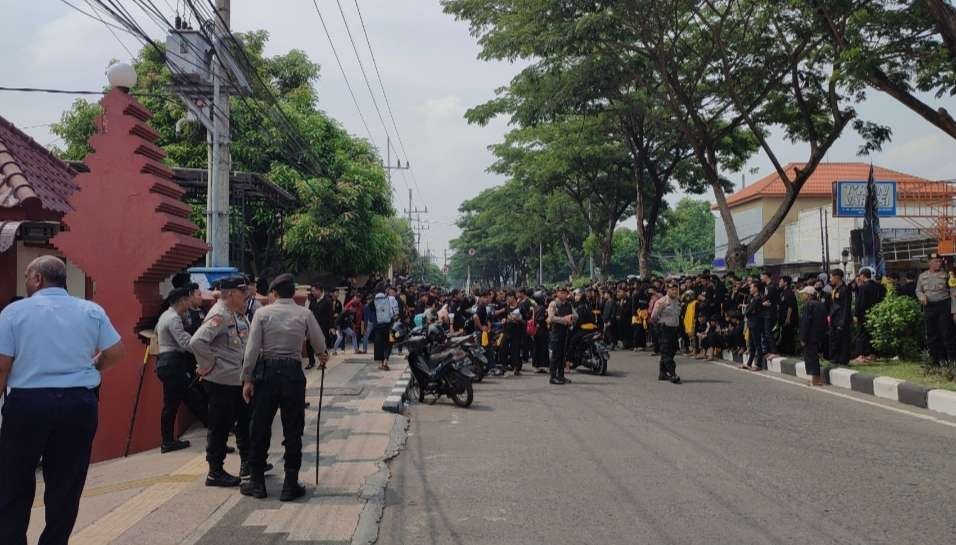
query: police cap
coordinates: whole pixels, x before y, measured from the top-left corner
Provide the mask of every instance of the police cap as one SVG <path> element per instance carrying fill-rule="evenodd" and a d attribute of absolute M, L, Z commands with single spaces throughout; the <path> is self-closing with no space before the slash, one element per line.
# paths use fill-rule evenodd
<path fill-rule="evenodd" d="M 229 277 L 223 278 L 217 281 L 216 285 L 219 290 L 234 289 L 244 289 L 249 285 L 243 276 L 231 276 Z"/>
<path fill-rule="evenodd" d="M 275 277 L 269 284 L 268 291 L 273 291 L 286 284 L 294 285 L 294 278 L 291 274 L 287 273 L 283 273 Z"/>
<path fill-rule="evenodd" d="M 939 253 L 937 252 L 933 252 L 928 255 L 928 260 L 939 259 L 941 259 L 941 257 Z"/>

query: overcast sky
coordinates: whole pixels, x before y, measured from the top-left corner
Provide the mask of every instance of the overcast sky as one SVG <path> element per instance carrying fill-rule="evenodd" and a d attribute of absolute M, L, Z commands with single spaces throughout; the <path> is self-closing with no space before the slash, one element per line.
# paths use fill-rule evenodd
<path fill-rule="evenodd" d="M 408 205 L 408 188 L 413 190 L 414 207 L 428 207 L 429 228 L 422 240 L 438 258 L 458 231 L 453 225 L 459 203 L 504 180 L 485 171 L 492 159 L 486 147 L 500 140 L 508 127 L 502 120 L 485 127 L 469 126 L 462 117 L 465 110 L 492 97 L 494 89 L 508 82 L 518 68 L 508 63 L 489 63 L 476 60 L 478 49 L 466 26 L 443 13 L 437 0 L 359 0 L 388 96 L 414 172 L 394 174 L 395 208 L 401 213 Z M 106 82 L 102 72 L 111 58 L 129 60 L 130 56 L 101 23 L 78 13 L 56 0 L 0 0 L 0 75 L 0 85 L 97 90 Z M 366 133 L 330 49 L 311 0 L 233 0 L 232 27 L 239 31 L 266 29 L 272 34 L 266 54 L 277 54 L 295 48 L 303 50 L 322 67 L 317 89 L 321 107 L 353 133 L 366 138 Z M 895 141 L 872 159 L 878 165 L 933 179 L 956 179 L 956 142 L 886 96 L 873 92 L 869 101 L 857 108 L 862 117 L 891 125 Z M 46 146 L 56 142 L 46 125 L 58 119 L 75 97 L 32 93 L 0 93 L 0 113 Z M 321 10 L 376 143 L 385 154 L 385 132 L 373 107 L 335 0 L 318 0 Z M 390 133 L 394 132 L 390 126 L 352 0 L 341 1 Z M 829 151 L 828 161 L 853 161 L 860 140 L 851 130 Z M 781 162 L 806 160 L 805 147 L 784 145 L 776 138 Z M 747 174 L 748 183 L 770 172 L 770 162 L 762 156 L 750 162 L 760 174 Z M 129 9 L 158 40 L 163 36 L 135 6 Z M 131 37 L 118 32 L 120 38 L 134 54 L 140 45 Z M 178 0 L 158 0 L 156 4 L 171 14 Z M 956 100 L 950 98 L 936 103 L 956 113 Z M 70 2 L 89 11 L 84 0 Z"/>

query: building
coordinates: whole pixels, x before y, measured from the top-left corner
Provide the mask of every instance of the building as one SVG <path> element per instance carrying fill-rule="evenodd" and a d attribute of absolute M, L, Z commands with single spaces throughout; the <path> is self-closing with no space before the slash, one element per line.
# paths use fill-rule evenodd
<path fill-rule="evenodd" d="M 26 296 L 22 273 L 28 263 L 40 255 L 53 254 L 62 256 L 48 241 L 61 231 L 63 215 L 72 210 L 69 199 L 77 189 L 74 178 L 77 172 L 0 115 L 0 310 L 15 296 Z M 84 273 L 71 261 L 66 259 L 68 270 L 68 290 L 75 296 L 84 297 L 88 294 Z"/>
<path fill-rule="evenodd" d="M 750 260 L 747 265 L 775 269 L 792 274 L 822 270 L 825 261 L 827 268 L 846 264 L 853 268 L 854 258 L 859 252 L 851 240 L 853 231 L 863 227 L 863 219 L 833 216 L 833 185 L 840 181 L 867 181 L 870 163 L 856 162 L 852 163 L 821 163 L 807 181 L 781 226 Z M 940 232 L 951 232 L 955 207 L 956 183 L 933 181 L 874 165 L 874 178 L 879 181 L 894 181 L 897 185 L 897 216 L 880 218 L 884 255 L 890 268 L 906 269 L 914 267 L 922 261 L 928 253 L 942 246 Z M 785 196 L 785 187 L 775 172 L 726 197 L 741 240 L 746 242 L 754 237 L 779 208 Z M 715 268 L 724 268 L 727 240 L 723 224 L 718 217 L 715 226 Z M 790 163 L 783 168 L 793 178 L 803 163 Z"/>

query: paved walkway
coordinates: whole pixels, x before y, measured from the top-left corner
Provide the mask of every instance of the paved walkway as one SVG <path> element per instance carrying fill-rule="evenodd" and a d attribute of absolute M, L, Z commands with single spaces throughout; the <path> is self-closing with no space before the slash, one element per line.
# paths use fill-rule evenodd
<path fill-rule="evenodd" d="M 322 414 L 319 486 L 315 487 L 316 426 L 320 373 L 316 370 L 308 372 L 307 400 L 313 405 L 307 409 L 301 482 L 308 487 L 307 501 L 284 503 L 277 501 L 282 481 L 281 427 L 277 417 L 269 459 L 277 468 L 267 479 L 270 497 L 264 501 L 241 496 L 237 489 L 206 488 L 203 483 L 207 467 L 204 457 L 204 429 L 197 427 L 184 436 L 192 442 L 192 448 L 168 454 L 152 451 L 93 465 L 90 471 L 71 545 L 224 545 L 308 543 L 324 544 L 367 543 L 376 537 L 389 472 L 385 461 L 396 454 L 407 424 L 404 417 L 381 411 L 382 403 L 405 366 L 397 360 L 389 373 L 379 371 L 367 356 L 334 356 L 326 372 L 324 405 Z M 43 522 L 42 477 L 38 474 L 37 500 L 32 514 L 29 543 L 36 543 Z M 236 475 L 240 463 L 237 454 L 227 457 L 226 469 Z"/>

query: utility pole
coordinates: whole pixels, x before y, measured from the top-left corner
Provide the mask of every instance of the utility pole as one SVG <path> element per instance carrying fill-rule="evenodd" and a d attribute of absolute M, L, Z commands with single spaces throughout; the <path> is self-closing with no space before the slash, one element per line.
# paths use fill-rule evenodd
<path fill-rule="evenodd" d="M 538 287 L 543 286 L 543 247 L 542 242 L 539 241 L 539 259 L 538 282 Z"/>
<path fill-rule="evenodd" d="M 228 86 L 223 85 L 224 74 L 221 58 L 212 63 L 213 94 L 212 122 L 214 129 L 207 135 L 210 178 L 207 194 L 207 218 L 206 239 L 212 249 L 207 255 L 207 267 L 228 267 L 230 263 L 229 246 L 230 232 L 229 207 L 231 164 L 230 141 L 230 118 Z M 227 36 L 229 32 L 231 0 L 216 0 L 216 10 L 218 14 L 215 21 L 215 35 L 220 36 Z"/>
<path fill-rule="evenodd" d="M 396 160 L 396 166 L 391 166 L 390 148 L 391 150 L 390 139 L 388 136 L 386 140 L 387 148 L 387 153 L 385 167 L 388 183 L 391 188 L 391 170 L 410 170 L 410 162 L 406 161 L 405 165 L 403 166 L 400 158 Z M 412 192 L 410 188 L 408 192 Z"/>
<path fill-rule="evenodd" d="M 589 252 L 589 276 L 592 281 L 595 277 L 594 272 L 594 263 L 593 252 Z M 591 202 L 592 201 L 588 200 L 588 217 L 589 231 L 589 235 L 593 235 L 593 230 L 591 226 L 592 217 L 591 213 L 592 209 Z"/>
<path fill-rule="evenodd" d="M 416 241 L 416 252 L 420 257 L 422 256 L 420 248 L 421 244 L 421 233 L 428 229 L 428 225 L 421 220 L 421 215 L 428 212 L 427 206 L 423 209 L 419 210 L 413 206 L 412 191 L 409 187 L 408 191 L 409 201 L 408 207 L 405 211 L 409 224 L 415 235 Z M 423 263 L 422 275 L 424 276 L 424 261 Z"/>

